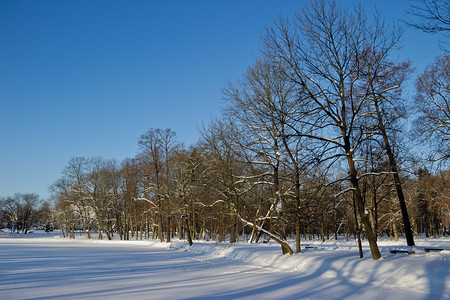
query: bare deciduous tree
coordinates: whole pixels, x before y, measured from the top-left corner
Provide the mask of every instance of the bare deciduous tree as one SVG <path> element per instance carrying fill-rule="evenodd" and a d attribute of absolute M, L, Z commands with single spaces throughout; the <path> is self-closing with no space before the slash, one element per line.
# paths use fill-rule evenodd
<path fill-rule="evenodd" d="M 21 232 L 27 234 L 37 220 L 36 212 L 38 211 L 40 203 L 39 195 L 32 193 L 27 193 L 23 194 L 19 193 L 15 193 L 12 197 L 7 197 L 0 200 L 0 204 L 1 210 L 6 217 L 8 222 L 11 227 L 12 232 L 16 231 L 17 233 Z"/>
<path fill-rule="evenodd" d="M 379 53 L 375 49 L 371 50 L 369 49 L 365 56 L 365 68 L 368 81 L 363 84 L 363 89 L 369 89 L 371 102 L 369 106 L 369 114 L 375 119 L 375 123 L 374 131 L 378 133 L 382 140 L 380 143 L 385 151 L 387 156 L 394 181 L 402 214 L 406 238 L 408 246 L 415 246 L 402 185 L 399 174 L 400 172 L 394 152 L 395 123 L 405 115 L 405 105 L 403 104 L 401 92 L 404 81 L 411 72 L 410 63 L 406 62 L 395 64 L 380 56 L 385 54 L 383 52 Z"/>
<path fill-rule="evenodd" d="M 433 63 L 427 67 L 425 71 L 420 75 L 416 82 L 417 92 L 415 100 L 416 107 L 419 113 L 419 117 L 416 121 L 416 128 L 425 140 L 430 140 L 433 142 L 436 155 L 432 155 L 433 161 L 445 161 L 450 159 L 450 54 L 445 54 L 437 57 Z"/>
<path fill-rule="evenodd" d="M 423 31 L 427 33 L 443 33 L 444 37 L 446 38 L 450 37 L 450 2 L 446 0 L 410 0 L 410 9 L 406 12 L 415 18 L 415 21 L 411 22 L 408 21 L 405 23 L 412 27 Z M 441 48 L 445 49 L 449 41 L 441 41 Z"/>
<path fill-rule="evenodd" d="M 283 160 L 286 155 L 282 138 L 284 122 L 280 121 L 279 112 L 287 103 L 292 92 L 292 87 L 289 82 L 281 77 L 282 73 L 278 70 L 278 66 L 272 65 L 268 62 L 258 61 L 253 67 L 249 68 L 242 81 L 235 85 L 230 85 L 224 90 L 225 98 L 229 103 L 230 113 L 242 130 L 242 142 L 236 141 L 244 152 L 248 151 L 250 155 L 247 163 L 261 166 L 261 174 L 252 174 L 243 180 L 253 180 L 258 184 L 264 184 L 269 186 L 272 192 L 268 200 L 270 209 L 265 216 L 261 216 L 274 225 L 274 233 L 278 235 L 277 239 L 281 241 L 283 253 L 294 253 L 286 241 L 285 230 L 285 212 L 286 200 L 289 188 L 282 178 L 286 176 L 283 171 L 284 166 Z"/>
<path fill-rule="evenodd" d="M 264 38 L 267 55 L 275 60 L 280 60 L 288 66 L 286 73 L 302 93 L 298 103 L 303 109 L 301 115 L 292 116 L 305 125 L 295 133 L 299 136 L 316 140 L 320 144 L 321 150 L 316 158 L 322 162 L 336 163 L 344 159 L 348 170 L 348 179 L 355 196 L 356 206 L 369 241 L 373 259 L 377 259 L 381 257 L 363 200 L 359 180 L 361 174 L 359 174 L 360 148 L 373 134 L 369 129 L 372 125 L 367 123 L 365 114 L 370 103 L 370 93 L 367 86 L 365 90 L 359 89 L 364 82 L 371 81 L 363 72 L 364 60 L 367 48 L 379 51 L 381 60 L 386 59 L 398 39 L 394 36 L 380 41 L 379 34 L 387 29 L 378 20 L 370 25 L 360 7 L 351 12 L 342 9 L 333 2 L 317 1 L 298 15 L 294 23 L 281 19 L 273 27 L 269 28 Z"/>
<path fill-rule="evenodd" d="M 172 160 L 175 150 L 180 146 L 176 141 L 176 136 L 175 132 L 169 129 L 149 129 L 146 133 L 141 136 L 138 142 L 141 149 L 139 157 L 145 169 L 144 176 L 149 178 L 149 186 L 145 188 L 144 193 L 152 197 L 142 198 L 138 200 L 144 200 L 151 203 L 157 208 L 159 216 L 158 221 L 158 234 L 161 241 L 164 241 L 164 230 L 163 225 L 165 225 L 166 237 L 166 241 L 169 242 L 171 234 L 172 204 L 173 197 L 175 196 L 175 186 L 171 179 L 173 170 L 172 167 Z"/>
<path fill-rule="evenodd" d="M 413 16 L 418 17 L 417 23 L 408 23 L 415 28 L 431 33 L 446 31 L 450 31 L 450 3 L 445 0 L 417 0 L 415 1 L 411 1 L 410 9 L 408 13 Z"/>

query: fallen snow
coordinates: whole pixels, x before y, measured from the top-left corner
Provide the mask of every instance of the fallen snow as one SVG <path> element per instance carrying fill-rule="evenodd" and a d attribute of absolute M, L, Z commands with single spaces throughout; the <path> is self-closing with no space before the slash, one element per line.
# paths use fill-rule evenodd
<path fill-rule="evenodd" d="M 88 240 L 84 237 L 78 237 L 74 240 L 64 239 L 56 233 L 37 232 L 25 235 L 1 231 L 0 236 L 0 299 L 122 299 L 129 297 L 136 299 L 344 299 L 450 299 L 450 251 L 425 253 L 424 248 L 429 247 L 450 248 L 450 238 L 416 240 L 417 247 L 406 247 L 406 242 L 378 241 L 383 258 L 377 261 L 371 259 L 368 245 L 364 245 L 364 259 L 359 259 L 356 241 L 301 241 L 316 248 L 302 249 L 302 254 L 281 256 L 280 247 L 275 243 L 259 244 L 240 243 L 236 244 L 196 241 L 191 248 L 184 240 L 164 244 L 157 241 L 108 241 Z M 415 250 L 416 254 L 389 254 L 391 249 L 406 250 Z"/>

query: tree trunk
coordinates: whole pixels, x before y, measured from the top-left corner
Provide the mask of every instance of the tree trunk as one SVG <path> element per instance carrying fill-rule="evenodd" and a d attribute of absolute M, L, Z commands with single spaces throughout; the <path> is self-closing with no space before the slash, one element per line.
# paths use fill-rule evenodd
<path fill-rule="evenodd" d="M 170 216 L 168 216 L 167 218 L 167 222 L 166 226 L 167 224 L 166 231 L 167 229 L 166 238 L 166 242 L 169 243 L 170 243 L 171 239 L 171 223 Z"/>
<path fill-rule="evenodd" d="M 228 204 L 228 208 L 230 215 L 231 218 L 230 223 L 230 243 L 235 243 L 236 241 L 236 232 L 235 228 L 236 224 L 236 220 L 235 213 L 229 200 Z"/>
<path fill-rule="evenodd" d="M 361 235 L 361 227 L 359 224 L 358 219 L 358 215 L 356 205 L 355 195 L 353 193 L 353 207 L 355 222 L 356 236 L 358 244 L 359 254 L 360 258 L 363 258 L 364 256 L 362 248 Z"/>
<path fill-rule="evenodd" d="M 325 242 L 326 227 L 326 223 L 325 212 L 322 212 L 322 219 L 321 226 L 322 224 L 321 228 L 322 242 Z"/>
<path fill-rule="evenodd" d="M 163 221 L 163 217 L 161 213 L 159 216 L 158 233 L 159 238 L 161 243 L 164 242 L 164 238 Z"/>
<path fill-rule="evenodd" d="M 395 240 L 395 242 L 398 242 L 399 238 L 398 234 L 398 230 L 395 222 L 392 223 L 393 232 Z"/>
<path fill-rule="evenodd" d="M 412 231 L 408 213 L 407 210 L 406 203 L 398 171 L 398 169 L 394 155 L 390 145 L 382 115 L 379 106 L 377 99 L 375 97 L 375 104 L 380 127 L 384 142 L 386 152 L 388 156 L 390 165 L 394 180 L 396 190 L 398 197 L 403 220 L 406 238 L 408 246 L 414 246 L 415 244 Z"/>
<path fill-rule="evenodd" d="M 191 245 L 192 247 L 193 243 L 190 231 L 188 219 L 187 217 L 183 218 L 185 219 L 186 226 L 187 230 L 186 229 L 187 233 L 187 236 L 189 244 L 190 247 Z"/>
<path fill-rule="evenodd" d="M 297 215 L 296 222 L 296 253 L 301 253 L 301 246 L 300 239 L 301 235 L 300 230 L 301 230 L 300 225 L 300 219 Z"/>
<path fill-rule="evenodd" d="M 346 144 L 347 159 L 350 173 L 350 181 L 354 190 L 354 194 L 356 207 L 358 212 L 363 226 L 366 233 L 370 248 L 373 260 L 378 260 L 381 256 L 371 224 L 368 215 L 366 211 L 364 203 L 358 181 L 356 169 L 354 164 L 353 157 L 351 153 L 350 144 L 347 139 Z"/>

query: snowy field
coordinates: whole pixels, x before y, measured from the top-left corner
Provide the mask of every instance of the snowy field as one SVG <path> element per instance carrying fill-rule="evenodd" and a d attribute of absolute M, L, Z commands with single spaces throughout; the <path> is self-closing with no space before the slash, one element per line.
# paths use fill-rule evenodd
<path fill-rule="evenodd" d="M 424 248 L 429 247 L 450 248 L 450 238 L 416 240 L 415 254 L 389 254 L 390 249 L 406 249 L 404 240 L 397 243 L 385 240 L 379 242 L 383 258 L 377 262 L 371 259 L 367 244 L 364 245 L 365 259 L 359 259 L 357 246 L 354 241 L 303 241 L 304 244 L 319 247 L 304 249 L 301 255 L 282 256 L 278 244 L 219 244 L 211 242 L 196 242 L 191 248 L 184 242 L 161 243 L 154 241 L 108 241 L 88 240 L 82 237 L 75 240 L 64 239 L 56 232 L 48 234 L 40 232 L 24 235 L 0 231 L 0 299 L 201 299 L 416 299 L 450 299 L 450 251 L 425 253 Z"/>

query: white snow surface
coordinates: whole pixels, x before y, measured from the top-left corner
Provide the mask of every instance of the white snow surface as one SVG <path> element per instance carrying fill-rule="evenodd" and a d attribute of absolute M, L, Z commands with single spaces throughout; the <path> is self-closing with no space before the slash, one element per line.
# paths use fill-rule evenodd
<path fill-rule="evenodd" d="M 377 261 L 372 261 L 367 241 L 363 244 L 365 258 L 359 259 L 357 243 L 353 240 L 302 241 L 304 245 L 318 247 L 302 249 L 302 254 L 282 255 L 279 245 L 271 242 L 258 244 L 242 243 L 235 244 L 197 241 L 190 248 L 185 241 L 174 240 L 170 244 L 152 240 L 108 241 L 91 240 L 77 236 L 76 240 L 64 239 L 58 232 L 48 233 L 36 231 L 30 234 L 13 234 L 4 229 L 0 234 L 0 299 L 219 299 L 443 299 L 450 299 L 450 251 L 434 252 L 424 252 L 426 247 L 450 248 L 450 238 L 428 239 L 416 239 L 416 247 L 407 247 L 404 239 L 397 242 L 386 240 L 378 241 L 383 258 Z M 389 253 L 393 250 L 415 250 L 417 254 Z"/>

